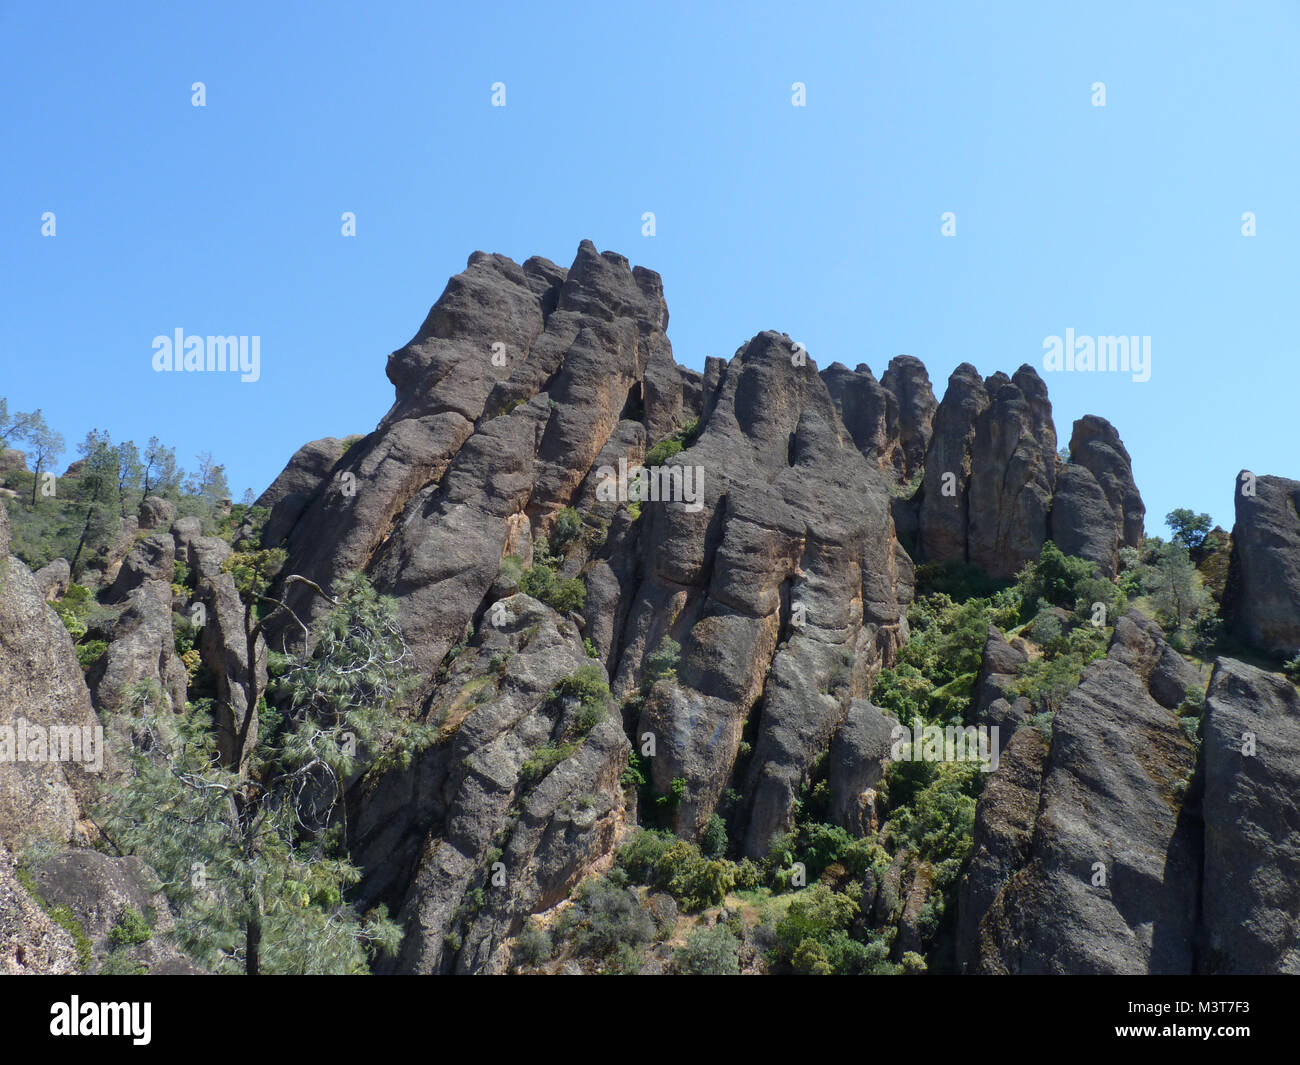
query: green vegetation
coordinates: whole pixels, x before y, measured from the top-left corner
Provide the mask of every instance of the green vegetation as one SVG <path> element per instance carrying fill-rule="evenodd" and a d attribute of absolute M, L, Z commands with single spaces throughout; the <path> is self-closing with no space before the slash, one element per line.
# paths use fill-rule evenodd
<path fill-rule="evenodd" d="M 555 924 L 555 939 L 568 945 L 573 954 L 598 961 L 602 972 L 615 974 L 635 974 L 643 964 L 645 947 L 655 938 L 656 930 L 653 918 L 641 905 L 637 892 L 629 887 L 627 877 L 617 869 L 606 876 L 586 880 L 574 893 L 572 906 L 565 910 Z"/>
<path fill-rule="evenodd" d="M 142 450 L 131 440 L 115 443 L 106 431 L 92 429 L 77 446 L 78 459 L 61 478 L 52 474 L 66 447 L 62 437 L 48 427 L 41 411 L 10 414 L 6 400 L 0 397 L 0 448 L 22 445 L 29 469 L 7 471 L 0 478 L 18 497 L 5 499 L 11 530 L 11 551 L 34 571 L 59 557 L 69 560 L 74 580 L 78 580 L 89 566 L 102 566 L 109 552 L 121 539 L 124 520 L 137 512 L 145 496 L 159 496 L 174 505 L 178 516 L 199 516 L 205 535 L 220 534 L 231 540 L 231 530 L 218 528 L 229 502 L 230 489 L 223 469 L 208 452 L 196 456 L 197 468 L 190 475 L 178 466 L 174 450 L 153 436 Z"/>
<path fill-rule="evenodd" d="M 643 464 L 646 468 L 661 466 L 670 458 L 693 445 L 699 434 L 699 420 L 691 422 L 656 444 L 647 451 Z"/>
<path fill-rule="evenodd" d="M 737 975 L 740 971 L 739 959 L 741 942 L 725 924 L 719 924 L 709 928 L 697 928 L 687 938 L 685 945 L 676 951 L 674 957 L 674 967 L 679 974 L 690 975 Z"/>
<path fill-rule="evenodd" d="M 550 606 L 562 615 L 574 612 L 580 612 L 585 604 L 586 594 L 585 582 L 579 577 L 561 578 L 558 571 L 563 562 L 563 557 L 552 554 L 548 542 L 542 537 L 534 544 L 533 564 L 525 571 L 519 559 L 510 555 L 503 562 L 502 571 L 517 582 L 521 591 Z"/>
<path fill-rule="evenodd" d="M 633 881 L 671 894 L 687 913 L 720 903 L 736 885 L 738 868 L 733 862 L 705 857 L 695 845 L 664 832 L 642 829 L 616 852 L 616 864 Z"/>
<path fill-rule="evenodd" d="M 148 941 L 152 935 L 152 930 L 142 914 L 136 908 L 127 905 L 119 914 L 109 933 L 109 941 L 116 947 L 127 947 Z"/>
<path fill-rule="evenodd" d="M 18 865 L 15 869 L 15 876 L 21 886 L 54 923 L 68 933 L 72 940 L 77 957 L 78 968 L 83 972 L 89 972 L 94 960 L 93 945 L 83 926 L 72 909 L 65 905 L 51 906 L 41 894 L 31 873 L 24 865 Z"/>
<path fill-rule="evenodd" d="M 1294 683 L 1300 686 L 1300 654 L 1297 655 L 1285 663 L 1283 667 L 1284 674 Z"/>
<path fill-rule="evenodd" d="M 202 713 L 191 712 L 173 719 L 180 740 L 170 762 L 151 756 L 160 743 L 152 717 L 127 714 L 135 745 L 128 755 L 133 773 L 107 795 L 98 819 L 120 851 L 139 855 L 157 872 L 177 916 L 177 936 L 187 953 L 213 971 L 350 973 L 366 971 L 371 954 L 395 949 L 401 933 L 382 908 L 359 916 L 346 898 L 359 873 L 346 857 L 342 781 L 358 770 L 361 749 L 390 754 L 397 747 L 407 759 L 417 738 L 387 712 L 405 689 L 407 652 L 396 624 L 396 603 L 375 594 L 363 577 L 351 576 L 337 582 L 335 607 L 320 623 L 313 653 L 292 658 L 276 682 L 282 725 L 259 736 L 256 747 L 229 765 L 218 756 L 211 728 Z"/>

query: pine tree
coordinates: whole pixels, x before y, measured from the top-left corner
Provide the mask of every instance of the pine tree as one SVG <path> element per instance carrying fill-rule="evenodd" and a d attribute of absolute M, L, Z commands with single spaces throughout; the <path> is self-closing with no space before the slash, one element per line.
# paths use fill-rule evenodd
<path fill-rule="evenodd" d="M 361 874 L 346 856 L 343 788 L 367 755 L 408 759 L 414 747 L 428 740 L 422 729 L 400 723 L 391 707 L 408 689 L 409 652 L 397 626 L 395 601 L 377 595 L 363 576 L 349 576 L 336 583 L 334 606 L 318 628 L 312 650 L 277 662 L 280 713 L 262 704 L 268 724 L 246 762 L 230 768 L 221 764 L 209 722 L 197 706 L 178 720 L 179 737 L 170 745 L 140 699 L 131 722 L 133 773 L 111 800 L 104 819 L 105 834 L 123 851 L 140 855 L 157 871 L 176 910 L 184 946 L 200 961 L 218 971 L 297 973 L 363 973 L 375 951 L 395 951 L 401 932 L 382 907 L 363 917 L 350 906 L 345 895 Z M 237 580 L 251 592 L 266 576 L 237 571 Z"/>

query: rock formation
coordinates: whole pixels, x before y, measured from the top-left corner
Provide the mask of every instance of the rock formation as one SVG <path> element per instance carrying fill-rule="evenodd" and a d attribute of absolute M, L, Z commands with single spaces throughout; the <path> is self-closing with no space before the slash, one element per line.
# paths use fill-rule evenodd
<path fill-rule="evenodd" d="M 743 859 L 764 860 L 814 801 L 827 836 L 867 843 L 857 864 L 828 861 L 825 883 L 857 879 L 861 926 L 890 933 L 871 948 L 895 967 L 916 966 L 925 951 L 968 973 L 1300 972 L 1300 857 L 1294 836 L 1300 695 L 1284 676 L 1220 657 L 1201 710 L 1206 677 L 1139 611 L 1118 617 L 1106 652 L 1050 710 L 1021 683 L 1044 649 L 984 621 L 963 631 L 965 663 L 950 688 L 968 725 L 999 727 L 1000 767 L 963 796 L 967 852 L 942 871 L 915 847 L 884 851 L 894 720 L 881 674 L 906 643 L 917 563 L 962 563 L 1007 581 L 1038 557 L 1046 539 L 1115 576 L 1121 548 L 1140 544 L 1145 513 L 1128 454 L 1114 427 L 1094 415 L 1077 420 L 1062 464 L 1046 386 L 1031 367 L 984 377 L 969 363 L 956 368 L 938 404 L 921 361 L 899 355 L 881 376 L 835 363 L 823 370 L 785 334 L 765 329 L 698 372 L 677 366 L 667 336 L 668 312 L 659 275 L 583 241 L 571 266 L 475 252 L 408 343 L 387 358 L 395 403 L 368 435 L 306 443 L 256 502 L 270 516 L 231 533 L 151 495 L 85 572 L 95 594 L 92 640 L 76 647 L 49 603 L 68 592 L 67 563 L 33 573 L 9 557 L 0 586 L 0 721 L 103 723 L 113 732 L 130 709 L 171 716 L 210 697 L 218 753 L 233 770 L 236 728 L 249 716 L 248 677 L 266 692 L 268 651 L 308 651 L 327 600 L 303 582 L 277 583 L 291 610 L 274 613 L 250 660 L 246 607 L 230 569 L 255 538 L 288 556 L 283 571 L 328 588 L 357 570 L 394 601 L 415 679 L 394 712 L 426 738 L 405 760 L 364 750 L 342 789 L 359 912 L 384 903 L 402 926 L 400 950 L 375 968 L 406 973 L 505 973 L 527 922 L 563 908 L 638 824 L 655 824 Z M 127 907 L 153 912 L 165 934 L 171 917 L 146 867 L 84 847 L 91 789 L 78 766 L 0 764 L 0 965 L 10 971 L 73 971 L 86 961 L 45 910 L 67 906 L 84 926 L 98 965 L 107 963 L 110 929 Z M 1276 656 L 1300 650 L 1300 483 L 1261 476 L 1254 495 L 1239 494 L 1225 607 L 1239 637 Z M 150 972 L 194 971 L 161 937 L 127 959 Z M 946 917 L 934 907 L 939 875 L 957 905 Z M 664 894 L 655 905 L 675 922 L 677 906 Z M 0 507 L 0 560 L 9 549 Z"/>
<path fill-rule="evenodd" d="M 1236 514 L 1225 613 L 1238 636 L 1246 642 L 1287 659 L 1300 652 L 1300 482 L 1272 476 L 1256 477 L 1244 470 L 1236 481 L 1235 500 Z"/>

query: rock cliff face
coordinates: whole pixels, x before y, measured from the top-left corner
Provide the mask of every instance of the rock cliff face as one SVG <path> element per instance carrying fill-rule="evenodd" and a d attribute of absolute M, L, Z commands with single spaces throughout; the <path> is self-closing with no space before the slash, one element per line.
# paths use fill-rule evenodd
<path fill-rule="evenodd" d="M 583 241 L 571 266 L 478 253 L 449 284 L 412 340 L 387 358 L 396 401 L 371 434 L 306 443 L 262 496 L 262 546 L 286 551 L 284 570 L 325 587 L 357 570 L 395 600 L 416 683 L 397 711 L 434 737 L 406 762 L 368 761 L 346 782 L 347 846 L 361 870 L 360 908 L 386 904 L 402 926 L 401 950 L 381 966 L 399 972 L 503 973 L 526 920 L 563 906 L 586 876 L 607 869 L 628 830 L 653 820 L 692 842 L 725 831 L 732 856 L 763 859 L 817 789 L 823 818 L 854 837 L 879 837 L 894 728 L 877 677 L 906 644 L 918 564 L 963 562 L 1006 580 L 1038 557 L 1046 539 L 1116 575 L 1121 548 L 1140 544 L 1145 511 L 1118 431 L 1094 415 L 1076 422 L 1062 463 L 1046 387 L 1032 367 L 986 377 L 963 363 L 937 404 L 924 365 L 899 355 L 878 380 L 866 365 L 819 368 L 786 334 L 763 330 L 699 374 L 674 363 L 660 277 Z M 1001 761 L 977 799 L 973 843 L 946 926 L 937 934 L 931 886 L 940 873 L 914 848 L 861 873 L 863 923 L 892 929 L 883 949 L 896 965 L 938 941 L 964 972 L 1300 972 L 1300 861 L 1295 842 L 1300 696 L 1283 676 L 1220 657 L 1207 679 L 1138 611 L 1117 620 L 1107 651 L 1049 714 L 1017 682 L 1044 650 L 982 621 L 953 691 L 967 685 L 966 725 L 999 727 Z M 231 763 L 250 670 L 265 693 L 268 650 L 301 649 L 304 631 L 287 611 L 272 616 L 250 664 L 243 603 L 228 565 L 232 545 L 153 496 L 91 569 L 105 649 L 84 677 L 66 630 L 47 602 L 67 592 L 66 563 L 34 574 L 10 557 L 0 584 L 0 718 L 109 725 L 149 693 L 148 713 L 181 714 L 201 675 L 221 756 Z M 37 840 L 54 846 L 23 867 L 48 902 L 77 912 L 97 952 L 123 907 L 162 909 L 147 869 L 73 844 L 91 793 L 76 767 L 0 765 L 0 964 L 12 971 L 69 971 L 79 965 L 72 943 L 14 877 L 14 861 Z M 1238 635 L 1274 655 L 1300 651 L 1300 483 L 1262 476 L 1253 495 L 1239 493 L 1227 603 Z M 276 586 L 303 623 L 319 618 L 325 601 L 301 583 Z M 190 971 L 179 954 L 149 947 L 131 960 L 150 971 Z M 173 615 L 201 604 L 204 619 L 182 659 Z M 0 508 L 0 560 L 8 555 Z"/>
<path fill-rule="evenodd" d="M 584 242 L 571 268 L 476 253 L 439 300 L 412 342 L 388 359 L 397 401 L 377 429 L 340 456 L 332 441 L 305 446 L 264 498 L 277 516 L 265 539 L 289 549 L 288 569 L 323 583 L 360 568 L 397 599 L 422 682 L 408 712 L 439 723 L 445 738 L 412 769 L 369 779 L 351 795 L 354 844 L 366 873 L 365 895 L 402 913 L 408 935 L 396 967 L 408 971 L 500 971 L 505 941 L 608 857 L 636 816 L 613 784 L 631 746 L 654 752 L 643 762 L 653 792 L 675 795 L 669 821 L 679 835 L 698 840 L 714 813 L 723 813 L 737 852 L 758 857 L 790 826 L 796 798 L 817 771 L 826 775 L 833 819 L 857 835 L 876 830 L 875 798 L 889 754 L 890 720 L 868 702 L 873 679 L 908 637 L 904 615 L 913 595 L 913 561 L 972 563 L 996 578 L 1012 578 L 1050 539 L 1114 575 L 1120 548 L 1141 542 L 1144 510 L 1124 447 L 1112 425 L 1092 415 L 1077 421 L 1062 465 L 1046 387 L 1031 367 L 983 378 L 970 364 L 958 366 L 937 406 L 922 364 L 897 357 L 882 378 L 836 363 L 821 372 L 784 334 L 764 331 L 698 375 L 673 364 L 660 278 Z M 991 631 L 971 718 L 1001 726 L 1004 759 L 982 800 L 957 935 L 961 964 L 982 971 L 1192 971 L 1197 965 L 1203 843 L 1196 750 L 1172 708 L 1203 680 L 1138 614 L 1120 620 L 1111 649 L 1054 716 L 1051 739 L 1028 724 L 1033 708 L 1009 690 L 1026 653 Z M 624 714 L 575 739 L 553 685 L 595 655 Z M 559 577 L 582 582 L 585 604 L 567 615 L 522 594 L 502 563 L 511 554 L 526 568 L 545 539 Z M 663 451 L 669 498 L 629 499 L 609 490 L 622 463 L 633 469 L 670 436 L 683 446 Z M 580 513 L 584 532 L 554 553 L 558 516 L 568 506 Z M 558 743 L 565 757 L 537 784 L 529 761 Z M 512 889 L 492 889 L 489 858 L 500 855 Z M 911 500 L 892 496 L 924 470 L 924 480 Z M 482 688 L 482 657 L 505 662 Z"/>
<path fill-rule="evenodd" d="M 48 729 L 92 729 L 99 724 L 67 630 L 48 604 L 32 573 L 17 558 L 9 555 L 9 527 L 6 512 L 0 507 L 0 725 L 12 749 L 0 749 L 0 844 L 16 852 L 36 841 L 72 842 L 83 805 L 94 795 L 94 772 L 79 760 L 48 761 Z M 19 729 L 25 724 L 43 731 L 31 735 L 45 737 L 38 752 L 30 748 L 19 757 Z M 112 773 L 111 758 L 103 770 Z"/>
<path fill-rule="evenodd" d="M 1235 501 L 1236 515 L 1225 612 L 1240 639 L 1286 658 L 1300 653 L 1300 482 L 1272 476 L 1256 477 L 1244 470 L 1236 481 Z"/>
<path fill-rule="evenodd" d="M 1175 712 L 1189 694 L 1202 692 L 1203 678 L 1166 643 L 1158 627 L 1132 611 L 1118 622 L 1107 658 L 1094 664 L 1052 719 L 1049 733 L 1027 724 L 1016 731 L 978 804 L 974 850 L 961 886 L 958 955 L 962 971 L 990 973 L 1269 973 L 1300 971 L 1300 858 L 1294 828 L 1296 758 L 1300 751 L 1300 689 L 1284 678 L 1224 657 L 1216 661 L 1206 697 L 1199 754 Z"/>
<path fill-rule="evenodd" d="M 900 481 L 907 482 L 920 473 L 931 436 L 932 424 L 937 406 L 927 371 L 921 361 L 905 355 L 893 359 L 879 382 L 864 363 L 852 371 L 837 362 L 821 373 L 842 422 L 865 457 L 882 468 L 894 472 Z"/>
<path fill-rule="evenodd" d="M 1108 657 L 1093 664 L 1051 720 L 1050 742 L 1023 738 L 1033 726 L 1017 731 L 978 808 L 974 856 L 963 887 L 961 938 L 969 953 L 961 960 L 968 971 L 1025 973 L 1192 972 L 1202 834 L 1185 801 L 1196 764 L 1196 751 L 1174 714 L 1153 693 L 1165 689 L 1162 638 L 1139 615 L 1131 614 L 1116 629 Z"/>
<path fill-rule="evenodd" d="M 983 380 L 970 364 L 962 364 L 950 377 L 947 391 L 935 415 L 933 433 L 925 459 L 925 479 L 913 502 L 918 530 L 917 553 L 921 562 L 972 562 L 997 579 L 1013 577 L 1025 562 L 1036 559 L 1044 541 L 1051 537 L 1063 551 L 1097 562 L 1103 573 L 1114 576 L 1118 568 L 1118 547 L 1140 545 L 1145 509 L 1133 480 L 1130 458 L 1112 425 L 1090 414 L 1076 422 L 1070 442 L 1070 462 L 1061 466 L 1046 386 L 1030 366 L 1022 366 L 1011 379 L 999 373 Z"/>

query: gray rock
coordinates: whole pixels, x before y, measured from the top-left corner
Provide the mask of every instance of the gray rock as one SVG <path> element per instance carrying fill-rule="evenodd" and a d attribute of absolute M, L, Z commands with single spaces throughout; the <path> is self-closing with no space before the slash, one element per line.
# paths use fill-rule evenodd
<path fill-rule="evenodd" d="M 1204 692 L 1205 682 L 1195 667 L 1167 643 L 1159 625 L 1135 609 L 1130 609 L 1116 621 L 1108 656 L 1130 667 L 1146 682 L 1150 694 L 1164 707 L 1175 710 L 1193 688 Z"/>
<path fill-rule="evenodd" d="M 1300 482 L 1265 475 L 1255 479 L 1255 495 L 1245 495 L 1247 471 L 1238 476 L 1235 494 L 1236 521 L 1234 526 L 1227 598 L 1223 610 L 1240 639 L 1273 654 L 1289 658 L 1300 652 L 1300 510 Z"/>
<path fill-rule="evenodd" d="M 1008 701 L 1012 685 L 1018 676 L 1020 667 L 1028 661 L 1028 655 L 1022 650 L 1010 644 L 996 626 L 989 625 L 979 671 L 976 678 L 975 695 L 967 716 L 969 724 L 981 724 L 1010 723 L 1009 705 L 996 711 L 997 721 L 990 720 L 990 709 L 997 700 Z M 1000 741 L 1004 743 L 1010 738 L 1010 732 L 1004 731 L 1000 733 Z"/>
<path fill-rule="evenodd" d="M 10 731 L 10 742 L 17 743 L 17 730 L 23 722 L 45 731 L 54 727 L 92 729 L 99 725 L 68 632 L 48 603 L 30 571 L 15 557 L 8 555 L 9 531 L 7 512 L 0 506 L 0 727 Z M 17 761 L 0 759 L 0 843 L 16 852 L 37 841 L 67 842 L 74 837 L 81 812 L 92 800 L 99 780 L 94 767 L 74 760 Z M 111 777 L 116 765 L 106 750 L 100 772 Z"/>
<path fill-rule="evenodd" d="M 344 453 L 345 447 L 343 440 L 327 437 L 303 445 L 290 459 L 285 468 L 255 502 L 255 506 L 270 508 L 271 512 L 262 531 L 263 543 L 269 547 L 277 546 L 286 538 L 307 506 L 327 482 L 334 467 Z"/>
<path fill-rule="evenodd" d="M 406 937 L 394 967 L 403 972 L 501 972 L 508 966 L 508 945 L 529 915 L 552 908 L 609 851 L 627 819 L 619 779 L 631 748 L 612 715 L 583 735 L 574 731 L 576 705 L 549 696 L 558 681 L 590 663 L 575 627 L 538 601 L 518 594 L 502 602 L 494 623 L 484 623 L 472 644 L 455 659 L 435 693 L 430 712 L 444 739 L 405 771 L 393 771 L 366 782 L 352 826 L 355 851 L 372 873 L 364 888 L 376 898 L 398 893 Z M 493 884 L 489 852 L 497 848 L 505 884 Z M 538 778 L 547 749 L 558 751 L 551 768 Z M 461 901 L 480 889 L 480 901 L 465 909 Z"/>
<path fill-rule="evenodd" d="M 837 730 L 830 748 L 828 778 L 834 822 L 859 837 L 878 830 L 876 796 L 889 760 L 892 742 L 891 735 L 897 720 L 888 717 L 865 700 L 858 699 L 853 702 L 844 721 Z"/>
<path fill-rule="evenodd" d="M 176 517 L 176 507 L 169 501 L 157 496 L 150 495 L 145 497 L 138 508 L 139 528 L 146 530 L 150 530 L 158 528 L 169 528 Z"/>
<path fill-rule="evenodd" d="M 924 463 L 925 477 L 918 493 L 918 548 L 920 560 L 927 562 L 966 561 L 968 557 L 968 489 L 972 471 L 971 458 L 978 419 L 990 402 L 983 380 L 974 366 L 964 362 L 954 370 L 933 420 L 933 432 Z"/>
<path fill-rule="evenodd" d="M 881 379 L 882 387 L 896 398 L 899 415 L 899 442 L 902 461 L 901 469 L 895 461 L 904 480 L 909 480 L 921 471 L 932 434 L 932 424 L 938 406 L 926 368 L 920 360 L 911 356 L 902 355 L 892 358 Z"/>
<path fill-rule="evenodd" d="M 1199 971 L 1209 973 L 1300 973 L 1300 835 L 1296 822 L 1296 804 L 1300 791 L 1300 690 L 1286 678 L 1222 657 L 1215 663 L 1203 723 L 1205 851 L 1201 901 L 1203 934 Z"/>
<path fill-rule="evenodd" d="M 15 874 L 16 860 L 0 842 L 0 973 L 7 975 L 67 975 L 79 972 L 77 953 L 70 933 L 54 923 L 20 883 Z"/>
<path fill-rule="evenodd" d="M 96 707 L 103 713 L 113 714 L 129 709 L 137 693 L 149 693 L 145 703 L 151 713 L 179 713 L 185 709 L 188 673 L 176 652 L 172 621 L 172 596 L 170 584 L 161 580 L 147 580 L 130 593 L 123 611 L 109 627 L 107 651 L 92 669 L 89 678 Z"/>
<path fill-rule="evenodd" d="M 973 953 L 962 958 L 963 969 L 991 973 L 1190 973 L 1193 968 L 1201 852 L 1200 824 L 1183 806 L 1197 757 L 1177 718 L 1151 698 L 1141 677 L 1116 659 L 1104 659 L 1088 667 L 1081 685 L 1066 698 L 1054 719 L 1041 796 L 1027 852 L 1003 848 L 990 856 L 997 874 L 991 879 L 983 873 L 968 891 L 963 940 Z M 982 797 L 976 820 L 1010 825 L 1022 836 L 1025 797 L 993 791 Z M 979 910 L 991 887 L 1017 864 L 1017 853 L 1024 859 L 981 916 Z M 1020 729 L 1015 738 L 1031 736 L 1032 729 Z"/>
<path fill-rule="evenodd" d="M 148 581 L 159 581 L 170 584 L 173 578 L 173 566 L 175 559 L 174 541 L 170 535 L 159 534 L 148 536 L 138 541 L 124 560 L 112 585 L 104 595 L 104 601 L 108 603 L 119 603 L 127 601 L 131 593 Z"/>
<path fill-rule="evenodd" d="M 48 906 L 69 909 L 91 942 L 95 958 L 90 968 L 97 969 L 117 950 L 120 961 L 138 973 L 197 974 L 202 972 L 170 942 L 176 925 L 155 873 L 138 857 L 113 857 L 88 848 L 64 849 L 34 862 L 28 871 L 36 888 Z M 153 933 L 143 943 L 123 944 L 113 942 L 113 930 L 125 917 L 127 909 L 136 911 Z"/>
<path fill-rule="evenodd" d="M 1069 448 L 1072 464 L 1078 464 L 1090 471 L 1109 502 L 1120 546 L 1139 547 L 1144 534 L 1145 508 L 1133 478 L 1131 460 L 1115 428 L 1105 419 L 1090 414 L 1074 422 Z"/>
<path fill-rule="evenodd" d="M 1037 728 L 1018 730 L 1009 741 L 997 769 L 992 772 L 977 807 L 971 855 L 960 884 L 958 902 L 957 959 L 963 972 L 977 965 L 981 956 L 997 956 L 997 946 L 990 942 L 980 942 L 980 922 L 1014 874 L 1028 863 L 1032 834 L 1039 810 L 1043 775 L 1050 744 Z"/>
<path fill-rule="evenodd" d="M 57 558 L 35 572 L 34 577 L 46 600 L 51 602 L 66 595 L 71 581 L 71 570 L 67 559 Z"/>
<path fill-rule="evenodd" d="M 1037 559 L 1047 535 L 1047 517 L 1056 480 L 1056 439 L 1046 387 L 1033 369 L 1027 365 L 1021 367 L 1010 381 L 992 388 L 993 377 L 985 384 L 991 401 L 977 419 L 970 458 L 967 558 L 994 578 L 1012 579 L 1026 563 Z"/>
<path fill-rule="evenodd" d="M 1117 571 L 1121 526 L 1116 523 L 1112 506 L 1092 473 L 1087 467 L 1074 463 L 1068 463 L 1060 469 L 1050 519 L 1050 536 L 1064 554 L 1084 558 L 1096 563 L 1103 574 L 1113 576 Z"/>

